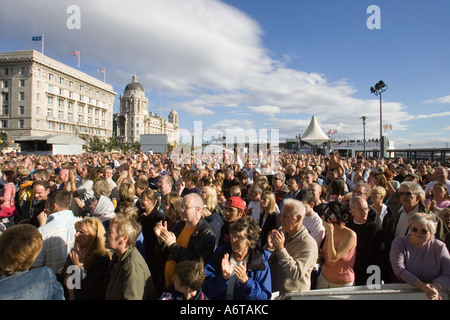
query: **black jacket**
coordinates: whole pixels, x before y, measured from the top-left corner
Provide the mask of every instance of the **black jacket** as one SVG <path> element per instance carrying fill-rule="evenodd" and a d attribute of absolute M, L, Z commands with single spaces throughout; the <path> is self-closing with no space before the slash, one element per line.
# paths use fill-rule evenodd
<path fill-rule="evenodd" d="M 167 260 L 175 260 L 177 263 L 186 260 L 202 260 L 206 263 L 214 251 L 216 240 L 215 231 L 207 221 L 202 216 L 196 228 L 190 237 L 188 247 L 184 248 L 175 243 L 168 247 L 168 256 Z M 177 238 L 185 226 L 185 222 L 178 220 L 172 228 L 172 231 Z"/>

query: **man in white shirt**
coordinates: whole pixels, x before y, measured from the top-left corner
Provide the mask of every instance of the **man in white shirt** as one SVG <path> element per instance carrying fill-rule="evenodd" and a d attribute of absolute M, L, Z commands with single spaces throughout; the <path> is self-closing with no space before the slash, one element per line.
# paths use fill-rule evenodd
<path fill-rule="evenodd" d="M 104 169 L 105 178 L 111 190 L 110 198 L 113 202 L 113 204 L 115 199 L 115 205 L 117 205 L 117 202 L 119 198 L 117 186 L 116 182 L 113 179 L 113 169 L 111 166 L 107 165 Z"/>
<path fill-rule="evenodd" d="M 389 219 L 383 222 L 383 226 L 386 234 L 386 247 L 390 247 L 391 242 L 396 238 L 407 235 L 409 234 L 408 219 L 411 214 L 419 212 L 425 212 L 426 209 L 421 201 L 424 199 L 424 191 L 419 184 L 411 181 L 402 182 L 399 189 L 400 201 L 402 205 L 397 212 L 392 212 L 392 216 L 385 216 L 385 219 Z"/>
<path fill-rule="evenodd" d="M 66 190 L 57 190 L 48 196 L 47 203 L 47 209 L 38 216 L 38 220 L 40 225 L 38 229 L 41 233 L 43 238 L 43 247 L 33 265 L 35 267 L 48 266 L 54 271 L 56 275 L 60 275 L 62 271 L 69 253 L 73 246 L 75 241 L 75 223 L 81 219 L 74 216 L 73 212 L 69 208 L 71 201 L 71 193 Z"/>
<path fill-rule="evenodd" d="M 314 201 L 314 196 L 312 192 L 308 189 L 300 190 L 296 197 L 296 199 L 300 201 L 304 204 L 305 208 L 305 215 L 303 219 L 303 224 L 317 243 L 317 246 L 320 247 L 321 243 L 325 236 L 326 231 L 323 225 L 322 220 L 318 213 L 314 211 L 315 202 Z"/>
<path fill-rule="evenodd" d="M 246 214 L 246 216 L 250 216 L 254 218 L 258 221 L 259 221 L 260 217 L 260 213 L 261 209 L 260 204 L 262 192 L 262 189 L 258 186 L 254 185 L 249 188 L 248 195 L 250 202 L 247 207 Z"/>
<path fill-rule="evenodd" d="M 250 183 L 253 183 L 253 172 L 254 168 L 253 167 L 253 163 L 249 161 L 245 164 L 245 166 L 242 170 L 246 172 L 248 176 L 248 179 Z"/>

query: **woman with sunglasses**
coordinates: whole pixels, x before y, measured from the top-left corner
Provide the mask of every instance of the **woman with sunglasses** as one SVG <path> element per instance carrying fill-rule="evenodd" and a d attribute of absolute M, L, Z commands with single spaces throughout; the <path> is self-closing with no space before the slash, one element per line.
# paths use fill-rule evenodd
<path fill-rule="evenodd" d="M 444 242 L 437 240 L 434 236 L 436 232 L 437 224 L 433 215 L 422 213 L 416 213 L 411 215 L 408 221 L 409 235 L 395 239 L 392 244 L 390 254 L 390 260 L 394 273 L 400 280 L 412 285 L 425 293 L 428 298 L 432 300 L 441 300 L 439 292 L 450 288 L 450 257 L 449 252 Z"/>

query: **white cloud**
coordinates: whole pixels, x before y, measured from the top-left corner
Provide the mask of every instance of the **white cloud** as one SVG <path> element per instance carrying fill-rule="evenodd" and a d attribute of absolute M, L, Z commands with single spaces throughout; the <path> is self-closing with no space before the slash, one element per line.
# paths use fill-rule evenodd
<path fill-rule="evenodd" d="M 137 74 L 150 99 L 156 94 L 171 99 L 171 106 L 179 111 L 187 112 L 196 117 L 214 115 L 218 119 L 208 123 L 208 127 L 222 130 L 233 127 L 249 128 L 272 127 L 279 128 L 284 135 L 303 133 L 313 114 L 318 118 L 323 130 L 336 129 L 345 138 L 362 134 L 361 116 L 367 116 L 367 136 L 377 137 L 379 130 L 379 103 L 377 99 L 365 100 L 353 98 L 357 90 L 343 79 L 330 83 L 325 74 L 304 72 L 286 67 L 292 57 L 297 58 L 296 54 L 285 54 L 280 61 L 273 59 L 262 44 L 263 29 L 255 20 L 234 8 L 217 0 L 94 0 L 75 0 L 81 11 L 81 30 L 69 30 L 66 26 L 68 2 L 51 0 L 10 1 L 2 6 L 0 13 L 0 38 L 6 41 L 20 41 L 25 48 L 32 46 L 31 36 L 45 32 L 46 54 L 57 59 L 70 59 L 69 51 L 81 50 L 82 65 L 94 68 L 107 66 L 107 82 L 111 82 L 119 93 L 131 79 L 131 74 Z M 403 130 L 407 127 L 400 122 L 422 116 L 410 116 L 403 105 L 397 102 L 384 102 L 383 123 L 392 123 L 396 130 Z M 235 119 L 236 115 L 248 110 L 267 117 L 259 124 L 252 114 L 242 119 Z"/>
<path fill-rule="evenodd" d="M 424 103 L 430 104 L 431 103 L 441 103 L 445 104 L 450 103 L 450 95 L 442 97 L 439 98 L 433 99 L 432 99 L 424 101 Z"/>
<path fill-rule="evenodd" d="M 274 106 L 265 105 L 261 106 L 248 106 L 246 107 L 254 112 L 254 113 L 268 115 L 274 115 L 280 113 L 281 110 L 280 109 L 278 106 Z"/>
<path fill-rule="evenodd" d="M 409 118 L 414 119 L 423 119 L 439 117 L 443 117 L 450 116 L 450 112 L 440 112 L 442 113 L 424 114 L 417 115 L 413 115 Z"/>

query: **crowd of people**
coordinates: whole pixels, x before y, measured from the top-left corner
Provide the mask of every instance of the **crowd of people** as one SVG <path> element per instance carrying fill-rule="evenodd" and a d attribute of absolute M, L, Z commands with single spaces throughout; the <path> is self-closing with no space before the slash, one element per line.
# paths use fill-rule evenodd
<path fill-rule="evenodd" d="M 399 159 L 371 159 L 342 157 L 333 150 L 328 156 L 313 154 L 279 154 L 276 162 L 242 156 L 242 161 L 203 162 L 193 159 L 180 164 L 169 154 L 138 153 L 134 154 L 94 154 L 43 156 L 18 154 L 1 156 L 0 203 L 0 299 L 106 300 L 269 300 L 277 294 L 368 284 L 373 267 L 380 270 L 379 284 L 405 282 L 424 292 L 430 300 L 441 299 L 441 292 L 450 289 L 450 190 L 449 170 L 445 163 L 421 161 L 412 164 Z"/>

